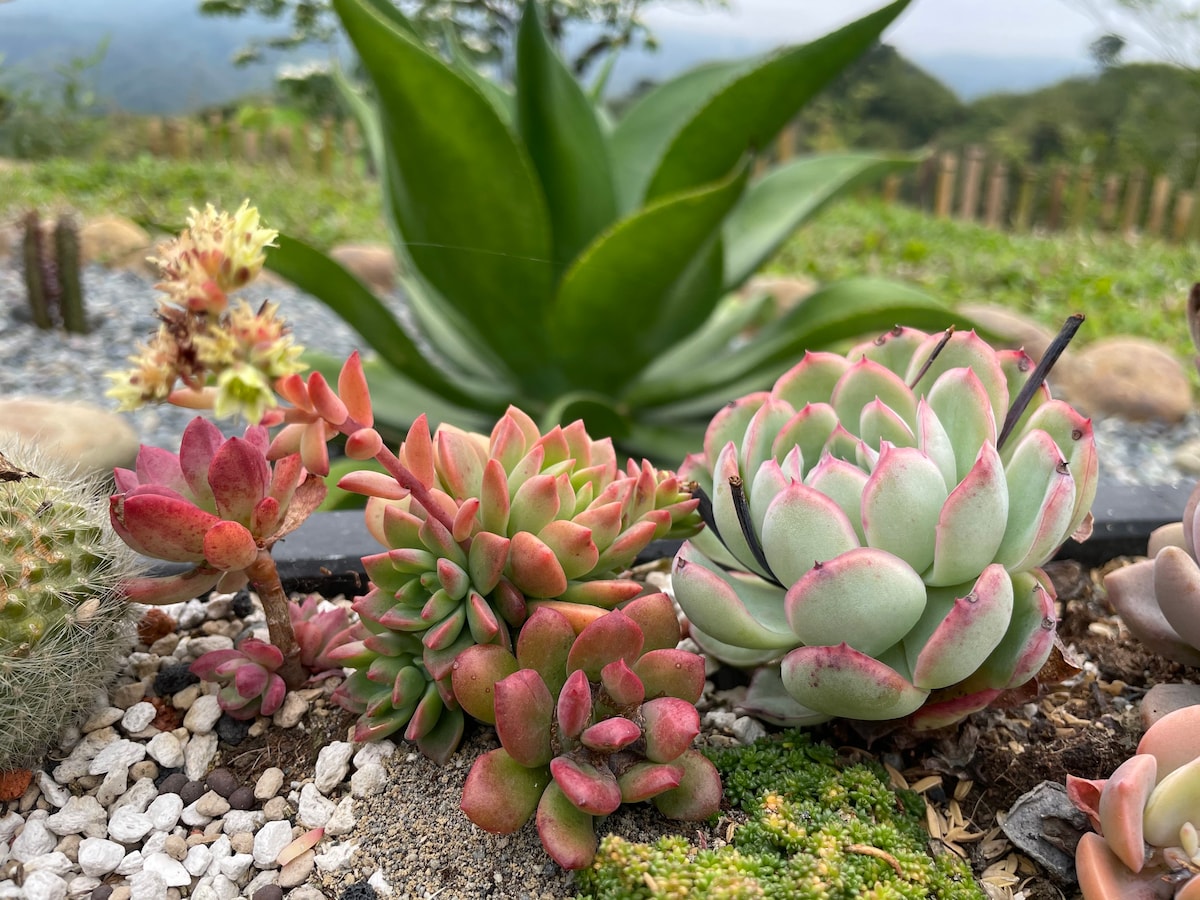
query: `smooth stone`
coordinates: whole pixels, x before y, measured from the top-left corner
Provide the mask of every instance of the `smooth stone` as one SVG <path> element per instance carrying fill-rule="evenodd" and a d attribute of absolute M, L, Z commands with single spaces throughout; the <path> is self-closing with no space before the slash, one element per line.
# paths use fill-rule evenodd
<path fill-rule="evenodd" d="M 214 856 L 212 850 L 206 845 L 201 844 L 189 847 L 182 861 L 183 866 L 194 878 L 203 874 L 211 864 Z"/>
<path fill-rule="evenodd" d="M 372 242 L 349 242 L 336 245 L 330 250 L 329 256 L 367 286 L 376 292 L 391 293 L 395 288 L 398 271 L 398 265 L 392 248 L 388 244 Z"/>
<path fill-rule="evenodd" d="M 13 841 L 10 847 L 11 857 L 22 862 L 52 851 L 57 842 L 57 838 L 47 829 L 46 818 L 43 811 L 34 811 L 27 819 L 21 832 Z M 39 817 L 38 812 L 43 812 Z"/>
<path fill-rule="evenodd" d="M 168 832 L 175 827 L 184 808 L 183 799 L 174 793 L 162 793 L 146 808 L 145 813 L 149 818 L 155 830 Z"/>
<path fill-rule="evenodd" d="M 257 800 L 266 801 L 277 795 L 284 782 L 284 772 L 277 767 L 270 767 L 261 774 L 254 788 L 254 796 Z"/>
<path fill-rule="evenodd" d="M 255 865 L 261 868 L 267 868 L 274 867 L 280 851 L 292 841 L 292 824 L 285 820 L 279 820 L 266 823 L 255 836 L 254 843 L 253 858 Z"/>
<path fill-rule="evenodd" d="M 56 782 L 50 773 L 40 769 L 35 776 L 41 796 L 51 805 L 60 809 L 68 802 L 72 795 L 67 787 Z M 2 832 L 0 832 L 0 840 L 6 840 Z"/>
<path fill-rule="evenodd" d="M 278 883 L 280 887 L 287 888 L 298 886 L 308 879 L 315 866 L 315 852 L 310 848 L 294 859 L 290 861 L 280 869 Z"/>
<path fill-rule="evenodd" d="M 229 636 L 217 634 L 208 634 L 198 637 L 190 638 L 187 642 L 187 654 L 193 661 L 208 652 L 221 650 L 232 649 L 234 645 L 233 639 Z M 179 627 L 183 628 L 182 620 Z M 215 700 L 215 695 L 209 695 Z"/>
<path fill-rule="evenodd" d="M 1086 416 L 1115 417 L 1131 421 L 1155 420 L 1171 424 L 1179 423 L 1193 408 L 1191 388 L 1185 367 L 1171 352 L 1156 342 L 1137 337 L 1117 336 L 1095 341 L 1073 354 L 1061 371 L 1056 367 L 1052 381 L 1056 394 L 1061 392 Z"/>
<path fill-rule="evenodd" d="M 126 710 L 141 702 L 145 696 L 147 686 L 143 681 L 139 680 L 117 686 L 110 692 L 113 705 L 121 709 Z M 133 662 L 134 653 L 129 658 Z"/>
<path fill-rule="evenodd" d="M 186 885 L 190 885 L 192 877 L 180 861 L 173 858 L 164 851 L 146 856 L 143 860 L 143 872 L 152 872 L 160 877 L 165 885 L 169 887 L 180 887 Z"/>
<path fill-rule="evenodd" d="M 1139 710 L 1144 728 L 1148 728 L 1166 715 L 1181 708 L 1200 704 L 1200 684 L 1183 684 L 1161 683 L 1151 687 L 1140 701 Z"/>
<path fill-rule="evenodd" d="M 128 788 L 129 767 L 125 766 L 113 767 L 105 776 L 100 786 L 96 791 L 95 796 L 100 805 L 106 808 L 112 805 L 114 801 L 125 793 Z"/>
<path fill-rule="evenodd" d="M 24 896 L 41 900 L 67 900 L 68 883 L 60 876 L 47 870 L 41 870 L 28 875 L 25 879 L 23 884 Z"/>
<path fill-rule="evenodd" d="M 240 784 L 231 771 L 224 767 L 219 767 L 209 772 L 206 779 L 208 787 L 227 800 Z"/>
<path fill-rule="evenodd" d="M 184 764 L 183 746 L 178 738 L 171 732 L 160 732 L 147 743 L 147 754 L 161 766 L 168 769 L 178 768 Z"/>
<path fill-rule="evenodd" d="M 234 790 L 227 799 L 231 808 L 239 810 L 248 810 L 253 809 L 257 802 L 254 797 L 253 789 L 246 785 L 243 785 Z"/>
<path fill-rule="evenodd" d="M 155 274 L 156 268 L 144 260 L 151 252 L 153 242 L 149 233 L 139 225 L 126 217 L 112 214 L 106 214 L 87 220 L 79 230 L 81 262 L 86 263 L 96 262 L 109 267 L 129 268 Z"/>
<path fill-rule="evenodd" d="M 77 465 L 82 472 L 109 475 L 114 467 L 128 467 L 133 465 L 140 444 L 137 432 L 124 416 L 86 402 L 34 397 L 0 399 L 0 436 L 14 436 L 24 443 L 38 446 L 40 451 L 69 465 Z"/>
<path fill-rule="evenodd" d="M 241 832 L 255 833 L 267 820 L 265 813 L 260 810 L 241 811 L 232 809 L 222 817 L 222 831 L 228 835 L 235 835 Z"/>
<path fill-rule="evenodd" d="M 243 895 L 253 898 L 257 892 L 263 888 L 276 883 L 278 878 L 278 870 L 274 869 L 264 871 L 260 871 L 243 889 Z"/>
<path fill-rule="evenodd" d="M 183 721 L 183 726 L 194 735 L 212 732 L 222 712 L 217 695 L 213 694 L 206 694 L 196 698 L 188 710 Z"/>
<path fill-rule="evenodd" d="M 77 862 L 78 856 L 78 850 L 83 838 L 77 834 L 62 836 L 55 848 L 55 852 L 59 852 L 65 855 L 73 863 Z"/>
<path fill-rule="evenodd" d="M 24 824 L 24 818 L 15 812 L 11 811 L 0 819 L 0 843 L 8 844 L 17 832 Z"/>
<path fill-rule="evenodd" d="M 78 861 L 81 869 L 85 875 L 101 877 L 114 871 L 125 857 L 126 851 L 122 844 L 106 839 L 89 837 L 82 840 L 78 852 Z"/>
<path fill-rule="evenodd" d="M 303 885 L 295 888 L 288 893 L 288 900 L 328 900 L 325 894 L 318 889 L 310 885 Z"/>
<path fill-rule="evenodd" d="M 150 702 L 142 700 L 132 705 L 126 710 L 121 720 L 121 728 L 128 733 L 136 733 L 145 730 L 154 720 L 157 715 L 157 709 Z"/>
<path fill-rule="evenodd" d="M 1022 349 L 1036 362 L 1040 361 L 1045 351 L 1056 336 L 1055 332 L 1045 327 L 1025 314 L 1000 306 L 984 303 L 964 303 L 956 306 L 956 310 L 994 335 L 996 339 L 990 342 L 996 349 Z"/>
<path fill-rule="evenodd" d="M 112 814 L 108 823 L 108 834 L 110 838 L 124 844 L 134 844 L 146 836 L 153 828 L 153 824 L 148 815 L 128 806 L 119 809 Z"/>
<path fill-rule="evenodd" d="M 283 704 L 273 715 L 272 722 L 276 727 L 285 728 L 292 728 L 299 724 L 309 709 L 310 703 L 295 691 L 291 691 L 285 697 Z"/>
<path fill-rule="evenodd" d="M 80 726 L 83 733 L 90 733 L 115 724 L 123 718 L 124 710 L 114 706 L 108 706 L 96 711 Z"/>
<path fill-rule="evenodd" d="M 350 759 L 354 752 L 354 745 L 344 741 L 334 741 L 320 749 L 314 768 L 314 785 L 323 794 L 328 794 L 343 781 L 348 771 Z"/>
<path fill-rule="evenodd" d="M 237 853 L 221 860 L 219 866 L 221 874 L 233 881 L 238 881 L 250 870 L 254 863 L 254 858 L 252 854 Z"/>
<path fill-rule="evenodd" d="M 198 813 L 213 818 L 224 815 L 230 808 L 228 801 L 214 790 L 210 790 L 195 802 L 194 807 Z"/>

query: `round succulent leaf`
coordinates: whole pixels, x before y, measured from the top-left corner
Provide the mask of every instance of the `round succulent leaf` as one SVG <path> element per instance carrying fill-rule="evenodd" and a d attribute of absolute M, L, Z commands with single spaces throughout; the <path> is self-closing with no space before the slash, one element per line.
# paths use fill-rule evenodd
<path fill-rule="evenodd" d="M 556 710 L 556 719 L 560 733 L 567 739 L 576 741 L 593 719 L 593 699 L 591 685 L 585 673 L 581 670 L 574 670 L 566 679 L 558 695 Z"/>
<path fill-rule="evenodd" d="M 1148 728 L 1138 744 L 1137 753 L 1153 755 L 1157 762 L 1157 770 L 1159 779 L 1200 756 L 1200 705 L 1191 705 L 1174 710 L 1164 716 Z"/>
<path fill-rule="evenodd" d="M 763 520 L 767 509 L 777 496 L 792 482 L 802 479 L 785 474 L 781 464 L 773 460 L 769 460 L 758 467 L 749 483 L 743 484 L 747 495 L 751 526 L 756 534 L 761 535 Z M 797 459 L 798 451 L 793 447 L 793 460 Z"/>
<path fill-rule="evenodd" d="M 1006 689 L 1017 687 L 1033 678 L 1046 662 L 1054 645 L 1056 620 L 1053 594 L 1049 588 L 1049 581 L 1044 582 L 1030 572 L 1010 573 L 1013 587 L 1013 611 L 1007 628 L 1000 642 L 979 667 L 977 678 L 989 688 Z"/>
<path fill-rule="evenodd" d="M 810 469 L 804 480 L 805 484 L 831 499 L 842 511 L 853 527 L 859 545 L 866 545 L 866 538 L 862 527 L 861 506 L 862 492 L 869 474 L 854 464 L 825 453 L 816 465 Z"/>
<path fill-rule="evenodd" d="M 1009 492 L 1009 512 L 1005 534 L 994 558 L 1012 571 L 1024 571 L 1046 562 L 1069 535 L 1076 494 L 1074 480 L 1057 445 L 1045 431 L 1032 431 L 1021 440 L 1006 468 L 1006 476 Z"/>
<path fill-rule="evenodd" d="M 596 567 L 600 554 L 590 529 L 573 521 L 560 519 L 551 522 L 539 530 L 536 536 L 553 552 L 560 564 L 567 579 L 572 580 L 580 578 L 589 573 Z"/>
<path fill-rule="evenodd" d="M 688 749 L 700 730 L 699 713 L 693 703 L 674 697 L 659 697 L 645 702 L 641 707 L 646 743 L 646 757 L 653 762 L 671 763 Z"/>
<path fill-rule="evenodd" d="M 957 466 L 954 447 L 950 436 L 926 399 L 922 397 L 918 402 L 917 419 L 917 448 L 933 461 L 942 474 L 948 491 L 958 483 Z"/>
<path fill-rule="evenodd" d="M 604 767 L 600 767 L 565 756 L 560 755 L 550 761 L 550 770 L 555 782 L 571 804 L 583 812 L 599 816 L 607 815 L 619 808 L 621 801 L 621 793 L 615 777 L 611 771 Z"/>
<path fill-rule="evenodd" d="M 423 520 L 410 512 L 403 506 L 409 501 L 405 500 L 393 503 L 384 503 L 368 502 L 368 508 L 378 513 L 381 521 L 384 538 L 382 543 L 389 548 L 421 547 L 421 527 Z"/>
<path fill-rule="evenodd" d="M 223 519 L 235 521 L 248 526 L 255 506 L 267 493 L 271 472 L 263 451 L 244 439 L 231 437 L 220 446 L 210 461 L 207 478 L 218 514 Z"/>
<path fill-rule="evenodd" d="M 461 605 L 460 601 L 453 598 L 444 590 L 439 587 L 435 587 L 423 606 L 421 610 L 421 619 L 429 626 L 436 625 L 459 609 Z M 434 586 L 438 583 L 436 577 L 426 580 Z M 426 579 L 422 579 L 424 584 Z"/>
<path fill-rule="evenodd" d="M 465 719 L 461 710 L 445 707 L 433 727 L 416 741 L 418 749 L 428 758 L 440 765 L 445 765 L 460 745 L 465 727 Z"/>
<path fill-rule="evenodd" d="M 539 836 L 546 851 L 564 869 L 580 869 L 590 865 L 595 856 L 597 844 L 592 815 L 581 810 L 570 801 L 554 780 L 545 789 L 537 806 L 536 820 Z"/>
<path fill-rule="evenodd" d="M 446 646 L 434 648 L 426 647 L 421 655 L 421 663 L 434 681 L 439 681 L 449 678 L 455 661 L 458 655 L 470 646 L 474 646 L 474 642 L 470 634 L 464 630 L 452 643 Z"/>
<path fill-rule="evenodd" d="M 526 767 L 539 767 L 549 763 L 552 755 L 551 742 L 555 705 L 549 690 L 536 671 L 531 669 L 522 669 L 496 682 L 494 688 L 495 727 L 501 744 L 516 762 Z"/>
<path fill-rule="evenodd" d="M 433 455 L 434 467 L 443 488 L 452 496 L 459 500 L 479 496 L 481 491 L 483 470 L 487 460 L 486 451 L 473 436 L 456 428 L 443 425 L 439 426 L 433 438 Z"/>
<path fill-rule="evenodd" d="M 624 771 L 618 778 L 618 784 L 621 790 L 622 803 L 634 803 L 644 801 L 678 786 L 683 778 L 684 770 L 682 766 L 671 764 L 662 764 L 647 762 L 639 762 Z"/>
<path fill-rule="evenodd" d="M 832 717 L 828 714 L 817 712 L 801 705 L 787 691 L 782 680 L 779 665 L 765 665 L 759 667 L 754 673 L 745 696 L 739 707 L 746 713 L 767 722 L 784 727 L 805 727 L 826 722 Z"/>
<path fill-rule="evenodd" d="M 1132 872 L 1140 872 L 1145 864 L 1147 855 L 1143 830 L 1143 819 L 1157 779 L 1157 767 L 1155 757 L 1140 753 L 1124 761 L 1110 776 L 1100 794 L 1097 812 L 1102 832 L 1111 849 Z M 1171 837 L 1177 840 L 1178 832 L 1177 827 Z"/>
<path fill-rule="evenodd" d="M 850 367 L 850 360 L 838 354 L 822 351 L 806 351 L 802 360 L 778 378 L 772 390 L 772 394 L 798 410 L 811 403 L 828 402 L 838 381 Z"/>
<path fill-rule="evenodd" d="M 435 683 L 431 682 L 426 686 L 425 691 L 411 717 L 404 734 L 405 739 L 414 743 L 423 738 L 432 731 L 437 724 L 445 708 L 444 702 Z"/>
<path fill-rule="evenodd" d="M 884 366 L 902 377 L 907 373 L 914 357 L 930 336 L 927 332 L 904 326 L 895 327 L 873 339 L 861 343 L 853 347 L 846 355 L 847 359 L 854 360 L 864 356 Z"/>
<path fill-rule="evenodd" d="M 780 433 L 786 426 L 796 411 L 791 405 L 781 400 L 771 397 L 766 400 L 755 413 L 747 425 L 744 435 L 739 443 L 738 462 L 740 471 L 746 475 L 747 479 L 766 461 L 774 458 L 773 448 Z"/>
<path fill-rule="evenodd" d="M 772 447 L 772 457 L 781 462 L 791 451 L 799 451 L 801 471 L 806 473 L 820 459 L 828 442 L 839 424 L 836 412 L 828 402 L 813 402 L 802 407 L 783 425 Z"/>
<path fill-rule="evenodd" d="M 623 658 L 603 666 L 600 675 L 600 683 L 607 696 L 607 704 L 617 710 L 631 709 L 640 705 L 646 697 L 646 691 L 642 681 L 629 666 Z"/>
<path fill-rule="evenodd" d="M 784 608 L 784 591 L 752 575 L 724 570 L 709 560 L 688 541 L 682 545 L 675 558 L 672 569 L 672 584 L 677 602 L 693 626 L 724 643 L 751 650 L 781 650 L 795 646 L 796 640 L 788 624 Z"/>
<path fill-rule="evenodd" d="M 643 652 L 659 649 L 676 647 L 681 639 L 681 633 L 678 618 L 670 596 L 662 592 L 656 592 L 636 597 L 621 607 L 622 612 L 637 624 L 643 635 Z"/>
<path fill-rule="evenodd" d="M 998 424 L 986 390 L 976 373 L 969 369 L 953 369 L 943 373 L 933 383 L 926 396 L 929 406 L 948 435 L 954 452 L 955 464 L 955 483 L 963 478 L 974 463 L 980 448 L 986 442 L 996 442 Z"/>
<path fill-rule="evenodd" d="M 254 537 L 248 529 L 240 523 L 232 521 L 219 521 L 204 535 L 204 553 L 206 564 L 223 571 L 240 571 L 250 566 L 256 560 L 259 550 Z"/>
<path fill-rule="evenodd" d="M 1008 386 L 1008 376 L 1003 367 L 997 351 L 973 331 L 955 331 L 933 361 L 916 389 L 920 391 L 922 384 L 931 384 L 948 371 L 958 368 L 965 368 L 974 372 L 985 390 L 996 420 L 1001 422 L 1007 413 L 1010 401 Z M 906 380 L 911 383 L 919 367 L 923 365 L 942 338 L 942 334 L 928 336 L 920 348 L 915 351 Z"/>
<path fill-rule="evenodd" d="M 1173 770 L 1160 779 L 1150 796 L 1145 808 L 1144 831 L 1146 842 L 1158 847 L 1175 846 L 1179 840 L 1181 828 L 1189 822 L 1194 824 L 1197 817 L 1196 811 L 1200 806 L 1200 756 Z"/>
<path fill-rule="evenodd" d="M 1008 487 L 1000 457 L 993 444 L 985 443 L 980 449 L 976 462 L 965 478 L 951 491 L 941 510 L 937 524 L 933 565 L 922 574 L 927 584 L 937 586 L 954 585 L 976 577 L 987 566 L 991 564 L 1004 537 L 1008 514 Z"/>
<path fill-rule="evenodd" d="M 1166 621 L 1183 642 L 1200 652 L 1200 568 L 1191 556 L 1177 547 L 1164 547 L 1154 559 L 1154 598 Z"/>
<path fill-rule="evenodd" d="M 702 821 L 719 812 L 722 795 L 722 787 L 719 774 L 712 762 L 696 750 L 687 750 L 672 763 L 683 769 L 683 776 L 678 786 L 658 794 L 653 799 L 655 806 L 669 818 L 681 821 Z"/>
<path fill-rule="evenodd" d="M 490 433 L 488 445 L 488 455 L 502 464 L 505 471 L 511 471 L 522 459 L 540 436 L 535 423 L 524 413 L 511 405 L 504 415 L 498 419 Z"/>
<path fill-rule="evenodd" d="M 836 646 L 804 646 L 791 651 L 781 662 L 781 678 L 788 693 L 803 706 L 826 715 L 867 720 L 886 720 L 904 717 L 918 709 L 928 696 L 928 692 L 917 688 L 893 668 L 843 643 Z"/>
<path fill-rule="evenodd" d="M 916 398 L 903 379 L 882 365 L 864 357 L 852 362 L 833 390 L 830 401 L 842 426 L 855 430 L 860 423 L 862 410 L 874 400 L 879 399 L 901 419 L 913 426 L 916 421 Z"/>
<path fill-rule="evenodd" d="M 1099 462 L 1091 420 L 1081 415 L 1066 403 L 1052 399 L 1038 408 L 1028 419 L 1027 430 L 1040 430 L 1048 433 L 1065 457 L 1076 486 L 1075 504 L 1069 528 L 1071 534 L 1076 530 L 1090 511 L 1097 491 Z"/>
<path fill-rule="evenodd" d="M 661 648 L 644 653 L 633 665 L 632 669 L 642 683 L 646 698 L 675 697 L 693 704 L 698 703 L 703 692 L 704 680 L 704 658 L 690 651 L 673 648 Z"/>
<path fill-rule="evenodd" d="M 886 551 L 901 558 L 916 572 L 925 572 L 934 561 L 938 520 L 948 495 L 942 475 L 933 461 L 916 448 L 897 448 L 885 444 L 877 464 L 864 486 L 861 508 L 864 532 L 870 547 Z"/>
<path fill-rule="evenodd" d="M 460 808 L 474 824 L 492 833 L 511 834 L 520 829 L 537 810 L 539 802 L 551 780 L 548 766 L 532 769 L 520 765 L 502 747 L 486 753 L 475 761 L 465 781 Z"/>
<path fill-rule="evenodd" d="M 463 633 L 467 618 L 465 608 L 460 604 L 447 616 L 426 631 L 422 639 L 423 646 L 431 650 L 443 650 L 456 642 Z"/>
<path fill-rule="evenodd" d="M 775 575 L 783 585 L 791 585 L 806 575 L 815 564 L 825 562 L 860 546 L 854 526 L 836 502 L 815 489 L 798 482 L 791 482 L 772 500 L 763 517 L 761 541 L 765 556 Z"/>
<path fill-rule="evenodd" d="M 411 715 L 412 707 L 396 710 L 387 707 L 376 710 L 369 709 L 357 720 L 353 737 L 354 741 L 363 743 L 379 740 L 389 736 L 404 727 Z"/>
<path fill-rule="evenodd" d="M 747 427 L 757 411 L 771 396 L 768 392 L 760 391 L 742 396 L 737 400 L 724 406 L 714 415 L 706 429 L 703 445 L 704 458 L 710 470 L 721 450 L 728 444 L 740 445 L 744 438 Z"/>
<path fill-rule="evenodd" d="M 981 660 L 985 660 L 1001 641 L 1011 620 L 1013 608 L 1013 589 L 1011 579 L 1002 566 L 995 564 L 986 567 L 975 582 L 952 587 L 930 588 L 927 593 L 927 603 L 921 618 L 905 636 L 903 642 L 915 687 L 927 690 L 947 687 L 966 678 L 976 671 Z"/>
<path fill-rule="evenodd" d="M 416 705 L 424 694 L 426 687 L 429 682 L 427 676 L 417 668 L 410 665 L 401 668 L 391 683 L 391 691 L 389 697 L 391 706 L 395 709 L 409 708 L 414 709 Z M 379 679 L 380 672 L 375 672 L 368 669 L 367 677 L 373 682 L 387 684 Z"/>
<path fill-rule="evenodd" d="M 525 531 L 537 534 L 557 517 L 559 510 L 559 495 L 555 476 L 547 474 L 537 474 L 525 481 L 516 491 L 512 498 L 508 527 L 510 533 Z"/>
<path fill-rule="evenodd" d="M 920 618 L 926 603 L 925 585 L 911 567 L 895 555 L 872 548 L 856 548 L 812 568 L 788 589 L 785 599 L 785 609 L 789 625 L 800 642 L 811 646 L 847 643 L 858 651 L 874 656 L 901 640 Z"/>
<path fill-rule="evenodd" d="M 743 476 L 738 463 L 738 448 L 730 442 L 720 451 L 713 469 L 713 492 L 711 498 L 713 522 L 720 539 L 729 553 L 735 558 L 740 568 L 766 578 L 769 574 L 756 560 L 741 526 L 734 498 L 735 485 L 744 485 Z"/>
<path fill-rule="evenodd" d="M 641 729 L 632 721 L 622 716 L 614 716 L 596 723 L 584 730 L 580 737 L 581 743 L 586 747 L 597 752 L 611 753 L 621 750 L 641 738 Z"/>
<path fill-rule="evenodd" d="M 138 493 L 131 496 L 114 496 L 110 504 L 110 518 L 115 529 L 128 544 L 144 555 L 171 561 L 198 563 L 204 561 L 204 538 L 207 533 L 220 519 L 194 505 L 182 497 L 156 493 Z"/>
<path fill-rule="evenodd" d="M 466 610 L 468 630 L 473 641 L 478 644 L 489 644 L 493 642 L 507 640 L 506 627 L 486 599 L 473 589 L 469 594 L 464 605 Z"/>
<path fill-rule="evenodd" d="M 1152 900 L 1171 898 L 1182 900 L 1183 895 L 1172 890 L 1169 885 L 1163 884 L 1159 872 L 1133 873 L 1116 855 L 1103 836 L 1094 832 L 1085 832 L 1078 842 L 1075 855 L 1075 864 L 1081 896 L 1100 898 L 1146 898 Z"/>
<path fill-rule="evenodd" d="M 640 583 L 630 579 L 615 578 L 577 581 L 569 582 L 566 590 L 561 594 L 559 599 L 564 607 L 577 607 L 587 609 L 597 609 L 602 612 L 616 607 L 622 603 L 636 597 L 644 589 Z M 557 601 L 534 601 L 540 605 L 552 604 Z"/>
<path fill-rule="evenodd" d="M 688 627 L 688 638 L 694 642 L 706 656 L 739 668 L 751 669 L 777 659 L 783 650 L 795 646 L 796 642 L 794 635 L 790 636 L 790 642 L 787 648 L 749 649 L 729 644 L 707 634 L 693 624 Z"/>
<path fill-rule="evenodd" d="M 950 689 L 933 692 L 924 704 L 907 719 L 908 726 L 914 731 L 928 731 L 944 728 L 959 723 L 968 716 L 989 707 L 1004 691 L 996 689 L 974 690 L 972 684 L 959 684 Z"/>
<path fill-rule="evenodd" d="M 567 578 L 553 550 L 532 533 L 522 530 L 513 535 L 510 547 L 507 575 L 518 589 L 531 598 L 550 598 L 560 596 L 567 588 Z"/>
<path fill-rule="evenodd" d="M 599 681 L 602 667 L 620 658 L 631 664 L 641 655 L 644 639 L 641 630 L 634 621 L 619 610 L 612 610 L 588 624 L 580 633 L 570 650 L 567 660 L 567 672 L 583 670 L 590 681 Z"/>
<path fill-rule="evenodd" d="M 453 663 L 451 672 L 452 686 L 455 697 L 463 709 L 475 719 L 488 724 L 495 724 L 494 687 L 496 683 L 518 671 L 519 665 L 513 654 L 497 644 L 487 644 L 470 647 L 460 653 Z"/>

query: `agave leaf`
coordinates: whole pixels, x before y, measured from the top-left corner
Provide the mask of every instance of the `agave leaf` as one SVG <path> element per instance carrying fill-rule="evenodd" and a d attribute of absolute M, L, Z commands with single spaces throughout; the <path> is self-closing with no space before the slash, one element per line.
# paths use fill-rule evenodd
<path fill-rule="evenodd" d="M 516 80 L 517 84 L 517 126 L 544 190 L 554 239 L 553 254 L 555 272 L 560 275 L 597 234 L 617 218 L 616 198 L 606 141 L 591 102 L 549 42 L 535 3 L 527 1 L 517 36 Z"/>
<path fill-rule="evenodd" d="M 623 211 L 637 209 L 656 166 L 674 137 L 683 126 L 709 98 L 738 75 L 752 67 L 753 60 L 717 62 L 695 68 L 654 88 L 634 103 L 613 129 L 611 143 L 614 171 L 620 206 Z"/>
<path fill-rule="evenodd" d="M 484 336 L 524 384 L 535 388 L 543 378 L 544 351 L 542 329 L 530 326 L 543 318 L 551 296 L 550 237 L 545 201 L 528 158 L 491 103 L 476 86 L 365 0 L 334 0 L 335 9 L 379 94 L 391 212 L 408 246 L 408 252 L 430 284 Z"/>
<path fill-rule="evenodd" d="M 802 157 L 776 167 L 750 185 L 741 201 L 726 221 L 723 231 L 725 251 L 724 270 L 724 286 L 727 291 L 735 290 L 765 262 L 795 230 L 833 199 L 859 186 L 873 181 L 889 173 L 909 167 L 919 161 L 919 157 L 886 157 L 864 154 L 833 154 Z"/>
<path fill-rule="evenodd" d="M 877 41 L 884 29 L 907 7 L 909 0 L 899 0 L 811 43 L 770 56 L 726 84 L 674 134 L 649 183 L 645 197 L 650 200 L 710 182 L 728 170 L 749 148 L 768 146 L 782 128 L 820 90 Z"/>
<path fill-rule="evenodd" d="M 701 188 L 650 205 L 610 227 L 589 246 L 565 274 L 546 320 L 552 348 L 562 369 L 577 386 L 603 385 L 614 394 L 647 365 L 660 346 L 668 345 L 690 333 L 709 316 L 719 297 L 719 279 L 704 288 L 672 295 L 672 288 L 687 275 L 694 260 L 710 250 L 709 243 L 744 188 L 747 170 L 742 167 Z M 588 353 L 577 352 L 578 347 L 588 347 Z"/>

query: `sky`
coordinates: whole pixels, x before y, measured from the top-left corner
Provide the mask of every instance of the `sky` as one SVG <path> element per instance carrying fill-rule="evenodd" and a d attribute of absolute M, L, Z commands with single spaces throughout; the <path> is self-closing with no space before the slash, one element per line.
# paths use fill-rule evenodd
<path fill-rule="evenodd" d="M 885 35 L 885 40 L 905 53 L 922 55 L 961 54 L 1087 58 L 1087 45 L 1104 31 L 1081 7 L 1064 0 L 915 0 Z M 724 11 L 665 0 L 648 8 L 644 16 L 650 27 L 760 40 L 775 43 L 802 41 L 824 34 L 883 5 L 883 0 L 730 0 L 730 9 Z"/>

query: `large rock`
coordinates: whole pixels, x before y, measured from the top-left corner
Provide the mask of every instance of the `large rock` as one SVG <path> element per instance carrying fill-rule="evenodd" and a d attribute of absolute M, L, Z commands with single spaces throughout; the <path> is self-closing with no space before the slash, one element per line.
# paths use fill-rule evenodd
<path fill-rule="evenodd" d="M 78 465 L 83 472 L 110 474 L 113 466 L 130 467 L 134 462 L 139 446 L 138 435 L 124 417 L 88 403 L 40 398 L 0 399 L 0 453 L 4 452 L 6 442 L 15 440 L 36 445 L 44 452 L 68 463 Z"/>
<path fill-rule="evenodd" d="M 1193 408 L 1192 391 L 1185 367 L 1168 349 L 1150 340 L 1126 336 L 1116 336 L 1091 343 L 1061 362 L 1051 375 L 1052 389 L 1056 395 L 1062 395 L 1086 415 L 1119 418 L 1132 421 L 1159 421 L 1171 424 L 1180 422 Z"/>
<path fill-rule="evenodd" d="M 139 225 L 121 216 L 115 215 L 104 215 L 89 220 L 80 228 L 81 256 L 84 263 L 98 262 L 111 268 L 126 268 L 149 271 L 145 258 L 151 254 L 152 239 L 149 233 Z"/>
<path fill-rule="evenodd" d="M 956 310 L 996 337 L 991 344 L 1000 349 L 1022 349 L 1036 361 L 1040 361 L 1046 349 L 1055 337 L 1055 333 L 1026 316 L 1003 307 L 981 303 L 967 303 L 956 306 Z"/>
<path fill-rule="evenodd" d="M 820 285 L 813 279 L 802 276 L 778 276 L 760 275 L 752 278 L 744 285 L 740 292 L 743 296 L 751 297 L 764 292 L 770 295 L 774 301 L 776 314 L 782 314 L 792 309 L 816 290 Z"/>
<path fill-rule="evenodd" d="M 395 288 L 398 271 L 398 266 L 393 250 L 385 243 L 346 243 L 335 246 L 330 252 L 329 256 L 340 264 L 373 290 L 382 293 L 391 293 Z"/>

